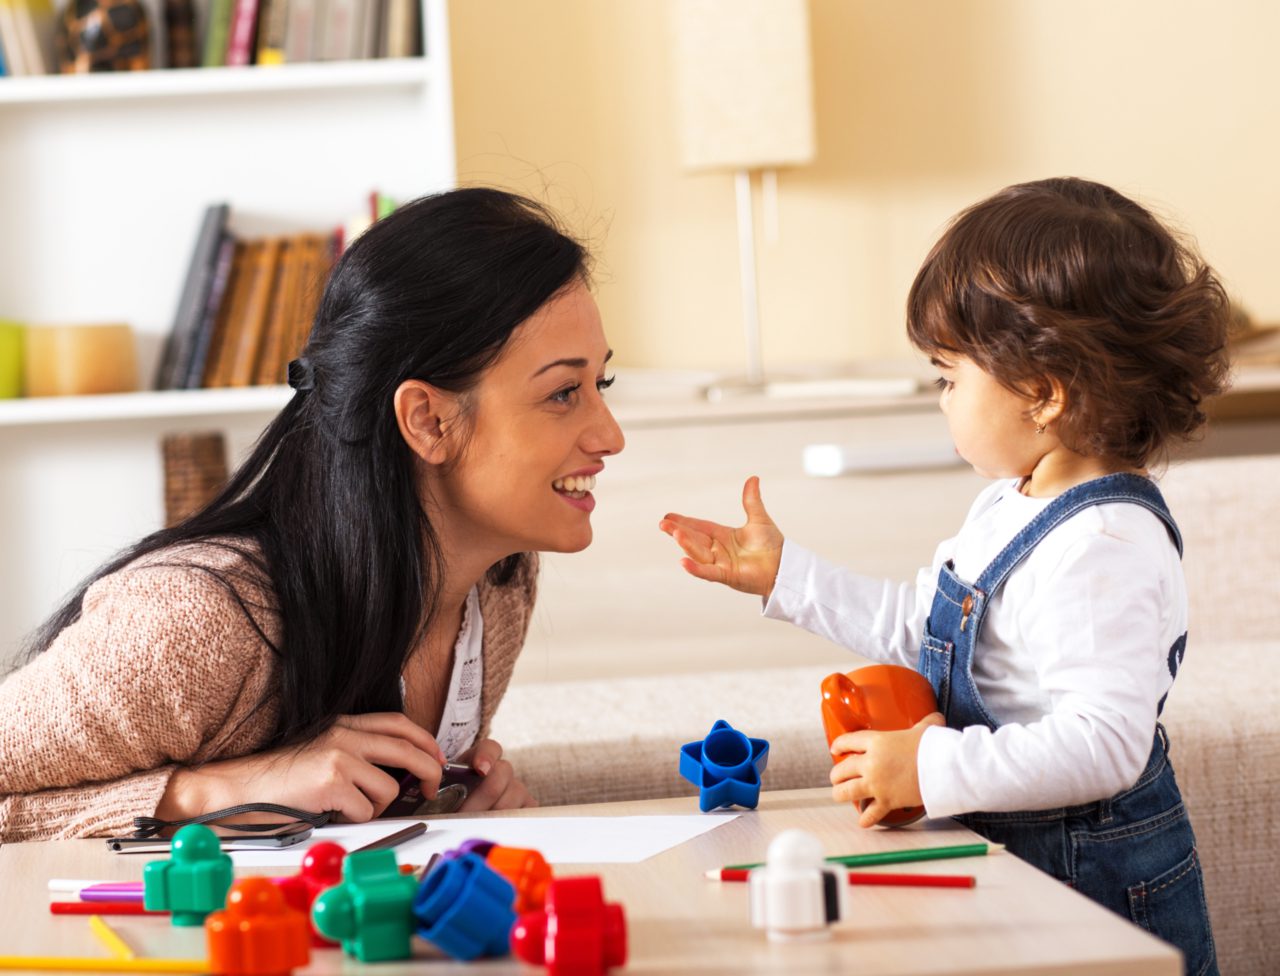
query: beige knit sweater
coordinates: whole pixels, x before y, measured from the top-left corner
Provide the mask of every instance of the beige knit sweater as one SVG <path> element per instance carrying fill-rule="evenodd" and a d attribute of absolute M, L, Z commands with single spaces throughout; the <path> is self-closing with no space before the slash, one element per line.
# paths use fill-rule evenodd
<path fill-rule="evenodd" d="M 255 610 L 255 620 L 274 642 L 281 629 L 270 590 L 244 559 L 219 547 L 190 546 L 147 557 L 94 583 L 86 593 L 80 619 L 60 634 L 50 648 L 0 685 L 0 842 L 110 835 L 130 832 L 134 816 L 153 814 L 177 766 L 251 754 L 263 746 L 276 718 L 273 698 L 255 708 L 275 683 L 275 657 L 248 621 L 232 595 L 199 566 L 218 569 L 235 577 L 237 591 Z M 528 628 L 536 591 L 536 563 L 507 588 L 480 583 L 484 660 L 480 732 L 484 734 L 506 688 Z"/>

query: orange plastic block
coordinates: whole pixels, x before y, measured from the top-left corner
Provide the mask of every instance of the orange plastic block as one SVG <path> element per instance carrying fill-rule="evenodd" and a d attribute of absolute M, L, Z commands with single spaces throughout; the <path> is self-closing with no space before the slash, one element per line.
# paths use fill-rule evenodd
<path fill-rule="evenodd" d="M 248 877 L 234 883 L 228 896 L 227 909 L 209 915 L 205 923 L 209 962 L 212 971 L 223 976 L 286 976 L 294 969 L 308 965 L 310 961 L 309 926 L 305 917 L 287 904 L 276 884 L 266 877 Z"/>
<path fill-rule="evenodd" d="M 484 859 L 490 867 L 509 881 L 517 891 L 514 911 L 519 914 L 544 908 L 547 888 L 552 879 L 552 869 L 538 850 L 507 847 L 494 845 Z"/>

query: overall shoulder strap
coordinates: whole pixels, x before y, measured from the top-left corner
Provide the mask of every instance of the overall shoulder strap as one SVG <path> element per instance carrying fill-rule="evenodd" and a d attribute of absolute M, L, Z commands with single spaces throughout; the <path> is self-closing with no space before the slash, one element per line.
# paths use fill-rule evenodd
<path fill-rule="evenodd" d="M 1120 473 L 1102 477 L 1070 488 L 1055 499 L 1012 539 L 981 574 L 974 586 L 985 594 L 994 593 L 1009 574 L 1049 532 L 1082 510 L 1096 505 L 1117 502 L 1126 502 L 1140 505 L 1148 509 L 1163 521 L 1181 557 L 1183 549 L 1181 535 L 1158 488 L 1149 478 L 1129 473 Z"/>

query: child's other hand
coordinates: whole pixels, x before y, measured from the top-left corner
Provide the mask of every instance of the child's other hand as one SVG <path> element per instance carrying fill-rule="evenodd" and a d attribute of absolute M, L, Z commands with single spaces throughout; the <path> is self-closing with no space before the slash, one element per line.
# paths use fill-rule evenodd
<path fill-rule="evenodd" d="M 765 509 L 761 498 L 758 477 L 753 476 L 746 481 L 743 492 L 743 507 L 747 516 L 746 524 L 734 530 L 713 522 L 668 513 L 659 523 L 659 528 L 671 536 L 685 553 L 680 565 L 690 574 L 700 579 L 722 583 L 740 591 L 767 598 L 772 590 L 779 568 L 784 537 Z"/>
<path fill-rule="evenodd" d="M 859 819 L 860 827 L 872 827 L 892 810 L 922 805 L 917 766 L 917 755 L 921 738 L 927 728 L 946 724 L 943 715 L 934 712 L 906 730 L 884 732 L 865 730 L 842 734 L 831 743 L 831 752 L 836 756 L 844 756 L 831 770 L 834 800 L 860 806 L 869 800 Z"/>

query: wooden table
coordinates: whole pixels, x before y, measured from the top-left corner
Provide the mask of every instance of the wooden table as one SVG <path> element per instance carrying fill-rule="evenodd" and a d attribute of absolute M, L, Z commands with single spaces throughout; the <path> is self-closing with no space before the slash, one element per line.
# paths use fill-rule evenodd
<path fill-rule="evenodd" d="M 786 827 L 800 827 L 819 836 L 830 854 L 973 842 L 976 836 L 950 821 L 927 822 L 900 830 L 859 830 L 848 808 L 832 804 L 826 789 L 764 793 L 756 810 L 642 863 L 567 867 L 560 874 L 599 873 L 604 880 L 606 899 L 625 905 L 630 946 L 627 973 L 758 973 L 949 974 L 974 973 L 1071 974 L 1179 974 L 1182 961 L 1177 951 L 1008 854 L 890 866 L 881 870 L 975 874 L 976 889 L 857 887 L 847 889 L 847 917 L 833 928 L 830 941 L 798 944 L 771 943 L 748 923 L 747 886 L 705 880 L 705 869 L 763 859 L 769 840 Z M 53 916 L 47 911 L 49 878 L 140 879 L 144 858 L 108 854 L 101 840 L 10 844 L 0 848 L 0 954 L 106 956 L 83 917 Z M 363 967 L 334 950 L 317 950 L 307 973 L 427 974 L 447 971 L 537 973 L 510 958 L 469 964 L 446 961 L 428 944 L 415 939 L 415 961 Z M 203 932 L 177 929 L 162 919 L 115 916 L 110 923 L 142 956 L 204 958 Z M 649 801 L 538 809 L 514 814 L 520 816 L 696 813 L 696 803 L 688 797 Z"/>

